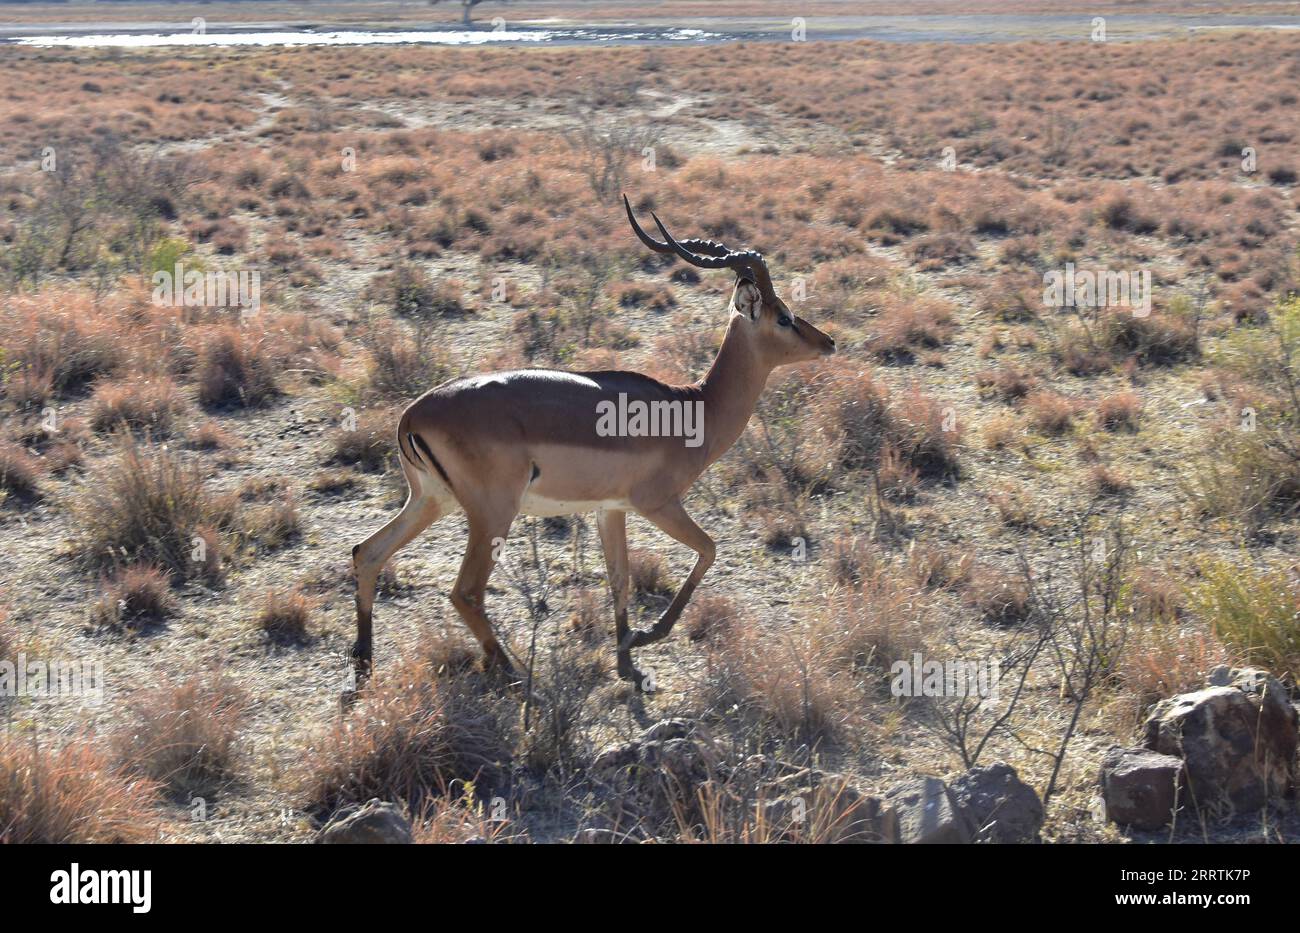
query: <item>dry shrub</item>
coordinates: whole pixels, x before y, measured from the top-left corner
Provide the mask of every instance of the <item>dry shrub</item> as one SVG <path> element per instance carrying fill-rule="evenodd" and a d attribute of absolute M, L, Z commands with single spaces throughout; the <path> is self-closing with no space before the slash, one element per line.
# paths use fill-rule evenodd
<path fill-rule="evenodd" d="M 458 283 L 446 281 L 435 282 L 423 266 L 413 262 L 403 262 L 394 266 L 391 272 L 378 274 L 371 280 L 366 293 L 370 299 L 380 302 L 393 313 L 399 316 L 425 318 L 437 316 L 463 314 L 466 310 L 462 302 L 463 291 Z"/>
<path fill-rule="evenodd" d="M 868 345 L 873 353 L 882 360 L 898 363 L 911 362 L 922 349 L 940 347 L 949 341 L 955 329 L 951 305 L 940 299 L 904 296 L 894 301 L 876 317 Z"/>
<path fill-rule="evenodd" d="M 1065 433 L 1072 428 L 1074 415 L 1079 411 L 1079 403 L 1053 392 L 1044 390 L 1033 393 L 1025 399 L 1025 408 L 1031 426 L 1040 433 L 1050 436 L 1057 436 Z"/>
<path fill-rule="evenodd" d="M 842 532 L 832 540 L 829 550 L 830 573 L 832 581 L 841 585 L 856 585 L 879 572 L 880 559 L 876 551 L 867 539 Z"/>
<path fill-rule="evenodd" d="M 960 472 L 961 431 L 951 411 L 913 386 L 898 404 L 893 404 L 888 388 L 872 379 L 871 373 L 842 365 L 829 368 L 820 379 L 816 394 L 808 403 L 809 413 L 826 440 L 836 451 L 839 464 L 849 470 L 878 470 L 885 450 L 892 447 L 904 463 L 915 471 L 921 481 L 938 481 L 956 478 Z"/>
<path fill-rule="evenodd" d="M 1208 560 L 1200 568 L 1203 581 L 1192 594 L 1194 607 L 1219 639 L 1249 662 L 1264 667 L 1279 677 L 1294 683 L 1300 680 L 1300 580 L 1295 567 L 1279 563 L 1259 571 L 1243 565 L 1242 561 Z"/>
<path fill-rule="evenodd" d="M 713 638 L 724 637 L 725 629 L 733 623 L 738 613 L 735 603 L 728 597 L 715 593 L 704 593 L 696 596 L 686 608 L 685 628 L 688 638 L 692 641 L 700 641 Z"/>
<path fill-rule="evenodd" d="M 951 589 L 963 586 L 970 581 L 973 570 L 973 559 L 969 553 L 957 553 L 949 549 L 914 541 L 908 546 L 907 557 L 908 570 L 915 584 L 924 589 Z"/>
<path fill-rule="evenodd" d="M 210 794 L 235 779 L 241 761 L 236 737 L 251 700 L 235 682 L 220 673 L 195 674 L 178 683 L 168 682 L 134 695 L 128 703 L 130 719 L 112 738 L 112 750 L 122 770 L 160 783 L 184 800 L 194 794 Z"/>
<path fill-rule="evenodd" d="M 1130 481 L 1112 467 L 1101 463 L 1095 463 L 1088 470 L 1088 486 L 1095 494 L 1103 496 L 1125 495 L 1133 489 Z"/>
<path fill-rule="evenodd" d="M 90 425 L 95 432 L 104 433 L 123 428 L 161 439 L 168 436 L 173 432 L 175 415 L 183 409 L 183 403 L 175 383 L 166 377 L 150 379 L 135 377 L 126 379 L 98 383 L 91 399 Z"/>
<path fill-rule="evenodd" d="M 602 636 L 602 624 L 607 620 L 605 595 L 601 590 L 594 588 L 583 588 L 576 595 L 569 622 L 571 629 L 587 644 L 595 644 Z"/>
<path fill-rule="evenodd" d="M 1147 624 L 1133 627 L 1117 664 L 1116 673 L 1120 687 L 1133 703 L 1129 722 L 1142 719 L 1151 705 L 1170 696 L 1203 688 L 1208 674 L 1214 667 L 1230 661 L 1229 653 L 1215 636 L 1201 628 L 1183 625 L 1168 619 L 1151 619 Z"/>
<path fill-rule="evenodd" d="M 1094 411 L 1098 426 L 1109 431 L 1136 431 L 1143 408 L 1142 401 L 1132 392 L 1122 392 L 1103 398 L 1097 402 Z"/>
<path fill-rule="evenodd" d="M 812 619 L 811 632 L 819 648 L 819 655 L 834 669 L 850 672 L 865 670 L 888 671 L 896 661 L 910 660 L 915 652 L 924 652 L 927 637 L 933 626 L 932 609 L 926 596 L 918 589 L 898 579 L 887 566 L 878 564 L 856 588 L 838 591 L 830 597 L 825 608 Z"/>
<path fill-rule="evenodd" d="M 32 500 L 40 495 L 38 480 L 40 469 L 38 462 L 21 447 L 11 443 L 0 443 L 0 491 L 21 500 Z"/>
<path fill-rule="evenodd" d="M 296 536 L 301 531 L 301 522 L 295 497 L 289 496 L 277 500 L 244 509 L 240 521 L 240 530 L 246 538 L 269 550 L 273 550 L 283 546 Z"/>
<path fill-rule="evenodd" d="M 1028 396 L 1038 385 L 1037 377 L 1012 363 L 1007 363 L 995 370 L 984 370 L 975 375 L 976 383 L 983 389 L 989 390 L 1002 400 L 1008 402 L 1016 402 Z"/>
<path fill-rule="evenodd" d="M 75 738 L 60 750 L 43 749 L 32 738 L 9 730 L 0 736 L 0 844 L 79 844 L 152 842 L 157 836 L 157 785 L 150 780 L 126 777 L 117 772 L 102 749 L 87 736 Z"/>
<path fill-rule="evenodd" d="M 153 563 L 182 580 L 201 574 L 214 574 L 220 561 L 215 531 L 233 526 L 237 507 L 234 502 L 209 494 L 198 465 L 186 462 L 167 449 L 147 450 L 123 440 L 115 457 L 97 469 L 76 507 L 80 528 L 80 549 L 85 560 L 98 567 L 115 567 L 136 563 Z"/>
<path fill-rule="evenodd" d="M 635 596 L 660 596 L 670 594 L 672 590 L 668 577 L 668 569 L 664 558 L 657 552 L 639 548 L 631 548 L 628 553 L 630 582 Z"/>
<path fill-rule="evenodd" d="M 491 818 L 486 808 L 480 803 L 463 798 L 455 800 L 442 798 L 435 801 L 426 810 L 422 818 L 413 829 L 413 843 L 420 845 L 436 845 L 463 844 L 471 842 L 490 844 L 498 844 L 516 841 L 516 835 L 508 832 L 509 825 L 503 820 Z"/>
<path fill-rule="evenodd" d="M 253 621 L 254 627 L 273 641 L 287 643 L 301 643 L 308 638 L 308 628 L 314 601 L 297 589 L 286 590 L 270 589 L 265 595 L 262 607 Z"/>
<path fill-rule="evenodd" d="M 1017 575 L 982 569 L 974 573 L 963 594 L 964 602 L 978 611 L 983 621 L 989 624 L 1002 627 L 1015 625 L 1026 621 L 1030 616 L 1032 608 L 1030 591 L 1025 581 Z"/>
<path fill-rule="evenodd" d="M 1019 530 L 1029 530 L 1037 527 L 1037 519 L 1032 502 L 1015 487 L 1007 486 L 989 493 L 989 500 L 997 513 L 1000 522 L 1005 526 Z"/>
<path fill-rule="evenodd" d="M 362 471 L 375 472 L 384 470 L 397 453 L 395 437 L 397 419 L 389 411 L 375 413 L 365 412 L 358 417 L 355 428 L 339 430 L 333 437 L 333 448 L 327 462 L 358 466 Z"/>
<path fill-rule="evenodd" d="M 194 427 L 186 436 L 186 446 L 193 450 L 206 451 L 225 449 L 234 445 L 234 438 L 219 424 L 212 420 L 205 420 Z"/>
<path fill-rule="evenodd" d="M 1023 437 L 1023 432 L 1019 421 L 1014 415 L 1004 414 L 993 417 L 986 422 L 982 430 L 982 436 L 985 447 L 991 450 L 1002 450 L 1010 447 Z"/>
<path fill-rule="evenodd" d="M 195 375 L 200 403 L 209 408 L 258 407 L 276 397 L 280 392 L 275 377 L 276 366 L 263 338 L 234 325 L 222 325 L 211 329 L 202 335 L 197 351 L 197 361 Z"/>
<path fill-rule="evenodd" d="M 853 733 L 850 725 L 856 706 L 860 706 L 852 677 L 827 665 L 824 648 L 815 637 L 806 632 L 766 632 L 750 620 L 738 620 L 718 633 L 720 637 L 706 641 L 709 701 L 716 709 L 738 706 L 758 722 L 771 727 L 791 742 L 814 742 L 820 739 L 847 740 Z"/>
<path fill-rule="evenodd" d="M 355 488 L 358 484 L 358 479 L 352 472 L 343 470 L 329 470 L 317 474 L 308 483 L 308 489 L 322 496 L 338 496 Z"/>
<path fill-rule="evenodd" d="M 443 382 L 452 374 L 445 355 L 430 345 L 426 335 L 419 330 L 413 339 L 406 337 L 397 326 L 390 323 L 379 323 L 369 327 L 365 342 L 370 352 L 367 389 L 380 397 L 414 397 Z"/>
<path fill-rule="evenodd" d="M 4 333 L 5 362 L 16 369 L 4 391 L 15 401 L 23 405 L 43 403 L 49 395 L 77 391 L 97 377 L 112 374 L 128 360 L 131 331 L 122 308 L 100 306 L 88 292 L 47 290 L 31 296 L 18 296 L 6 301 L 0 315 Z"/>
<path fill-rule="evenodd" d="M 402 663 L 372 681 L 351 713 L 311 739 L 302 752 L 291 785 L 309 811 L 324 818 L 348 804 L 362 804 L 373 797 L 404 802 L 413 813 L 421 813 L 434 796 L 448 795 L 470 783 L 486 790 L 493 785 L 510 753 L 503 730 L 488 697 L 476 691 L 469 677 L 438 677 L 429 660 L 421 658 Z"/>
<path fill-rule="evenodd" d="M 114 628 L 137 629 L 160 622 L 172 616 L 176 609 L 176 600 L 171 590 L 169 574 L 157 565 L 137 564 L 123 568 L 102 584 L 102 594 L 91 614 L 98 625 Z"/>
<path fill-rule="evenodd" d="M 1192 490 L 1202 510 L 1208 514 L 1231 518 L 1252 532 L 1260 528 L 1273 516 L 1292 516 L 1300 510 L 1300 458 L 1290 447 L 1295 443 L 1282 432 L 1266 424 L 1254 431 L 1242 430 L 1240 425 L 1226 424 L 1213 434 L 1207 453 L 1198 464 L 1192 480 Z"/>

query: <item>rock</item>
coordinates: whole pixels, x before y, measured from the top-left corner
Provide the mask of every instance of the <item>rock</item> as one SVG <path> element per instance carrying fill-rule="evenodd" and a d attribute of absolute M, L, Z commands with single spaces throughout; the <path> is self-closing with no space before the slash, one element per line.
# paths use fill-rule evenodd
<path fill-rule="evenodd" d="M 958 809 L 965 816 L 975 841 L 1004 844 L 1036 842 L 1044 820 L 1044 810 L 1037 793 L 1019 778 L 1015 769 L 1004 763 L 995 763 L 991 765 L 973 768 L 955 780 L 949 788 Z"/>
<path fill-rule="evenodd" d="M 1108 819 L 1118 824 L 1148 831 L 1160 829 L 1170 822 L 1180 799 L 1185 778 L 1184 762 L 1176 757 L 1141 748 L 1128 748 L 1112 746 L 1103 758 L 1100 775 L 1101 793 Z"/>
<path fill-rule="evenodd" d="M 926 776 L 907 781 L 892 788 L 885 794 L 885 801 L 896 810 L 900 842 L 907 844 L 963 844 L 971 842 L 973 837 L 972 828 L 957 807 L 946 784 L 938 778 Z"/>
<path fill-rule="evenodd" d="M 1280 683 L 1264 672 L 1253 669 L 1226 672 L 1217 668 L 1211 675 L 1215 681 L 1228 683 L 1160 701 L 1145 724 L 1145 748 L 1183 759 L 1189 800 L 1201 812 L 1225 816 L 1257 810 L 1273 797 L 1287 794 L 1295 779 L 1298 734 L 1297 715 Z"/>
<path fill-rule="evenodd" d="M 337 815 L 324 826 L 318 838 L 319 842 L 326 844 L 409 844 L 413 842 L 411 824 L 396 805 L 373 798 L 364 805 L 345 814 Z"/>
<path fill-rule="evenodd" d="M 664 720 L 649 727 L 635 740 L 607 748 L 596 756 L 591 769 L 592 777 L 613 792 L 621 806 L 638 817 L 655 822 L 680 814 L 694 820 L 698 801 L 697 788 L 725 775 L 724 758 L 721 748 L 703 726 L 686 720 Z"/>
<path fill-rule="evenodd" d="M 761 798 L 766 825 L 779 837 L 830 843 L 875 843 L 896 844 L 899 840 L 898 815 L 888 801 L 861 793 L 845 776 L 812 769 L 802 769 L 764 786 Z"/>

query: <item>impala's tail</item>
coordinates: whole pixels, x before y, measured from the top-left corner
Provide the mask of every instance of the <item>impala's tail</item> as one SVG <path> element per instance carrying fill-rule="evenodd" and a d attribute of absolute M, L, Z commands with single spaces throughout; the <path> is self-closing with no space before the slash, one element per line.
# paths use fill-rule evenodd
<path fill-rule="evenodd" d="M 450 478 L 426 441 L 411 428 L 409 409 L 399 418 L 397 442 L 400 456 L 416 470 L 426 473 L 434 470 L 450 489 L 451 485 Z"/>

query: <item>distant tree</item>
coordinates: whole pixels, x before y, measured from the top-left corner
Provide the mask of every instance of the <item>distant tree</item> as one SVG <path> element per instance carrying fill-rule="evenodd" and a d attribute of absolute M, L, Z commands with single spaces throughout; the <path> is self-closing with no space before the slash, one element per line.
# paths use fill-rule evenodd
<path fill-rule="evenodd" d="M 471 9 L 485 0 L 453 0 L 453 2 L 459 2 L 462 7 L 462 24 L 469 25 L 471 21 Z M 436 5 L 443 0 L 430 0 L 430 5 Z"/>

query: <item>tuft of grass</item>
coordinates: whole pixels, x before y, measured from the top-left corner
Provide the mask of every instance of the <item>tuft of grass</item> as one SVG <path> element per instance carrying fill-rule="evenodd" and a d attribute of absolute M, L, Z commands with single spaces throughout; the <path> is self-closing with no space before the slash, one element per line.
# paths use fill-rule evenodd
<path fill-rule="evenodd" d="M 989 624 L 1004 627 L 1022 623 L 1030 617 L 1032 606 L 1028 587 L 1020 577 L 985 570 L 974 574 L 963 595 L 964 601 L 979 612 L 982 620 Z"/>
<path fill-rule="evenodd" d="M 262 606 L 253 622 L 255 628 L 273 641 L 285 643 L 300 643 L 306 640 L 313 604 L 311 599 L 298 590 L 284 590 L 272 589 L 266 593 Z"/>
<path fill-rule="evenodd" d="M 1060 436 L 1073 428 L 1073 419 L 1079 409 L 1077 402 L 1050 391 L 1037 391 L 1027 397 L 1024 403 L 1031 427 L 1043 434 L 1050 436 Z"/>
<path fill-rule="evenodd" d="M 686 613 L 685 626 L 688 638 L 692 641 L 700 641 L 724 636 L 727 627 L 734 623 L 739 613 L 734 601 L 718 593 L 705 593 L 696 596 L 688 606 Z"/>
<path fill-rule="evenodd" d="M 1098 426 L 1108 431 L 1137 431 L 1143 407 L 1139 398 L 1133 392 L 1122 392 L 1102 398 L 1095 404 L 1094 413 Z"/>
<path fill-rule="evenodd" d="M 1201 568 L 1202 582 L 1191 594 L 1192 605 L 1209 624 L 1215 635 L 1249 662 L 1266 668 L 1276 675 L 1296 683 L 1300 676 L 1300 582 L 1293 568 L 1277 565 L 1260 572 L 1224 558 L 1207 561 Z"/>
<path fill-rule="evenodd" d="M 130 718 L 111 739 L 111 747 L 122 771 L 158 782 L 183 799 L 195 794 L 211 794 L 235 779 L 240 761 L 237 738 L 250 698 L 234 681 L 219 673 L 196 674 L 178 683 L 169 682 L 140 692 L 128 702 Z"/>
<path fill-rule="evenodd" d="M 234 325 L 217 326 L 204 335 L 198 347 L 195 376 L 200 404 L 210 408 L 258 407 L 281 394 L 275 378 L 275 364 L 263 341 Z"/>
<path fill-rule="evenodd" d="M 39 497 L 40 493 L 38 478 L 40 471 L 39 463 L 21 447 L 11 443 L 0 443 L 0 491 L 16 499 L 29 501 Z"/>
<path fill-rule="evenodd" d="M 139 377 L 98 383 L 90 401 L 90 426 L 96 433 L 107 433 L 122 428 L 156 438 L 169 437 L 174 429 L 175 416 L 183 407 L 179 392 L 175 384 L 168 378 L 146 379 Z"/>
<path fill-rule="evenodd" d="M 396 418 L 364 413 L 358 419 L 355 428 L 340 431 L 334 436 L 332 449 L 327 462 L 355 466 L 367 472 L 383 471 L 396 454 L 395 431 Z"/>
<path fill-rule="evenodd" d="M 97 625 L 113 628 L 137 629 L 165 620 L 176 612 L 176 600 L 172 592 L 168 572 L 153 564 L 134 564 L 122 569 L 102 585 L 102 594 L 91 613 Z"/>
<path fill-rule="evenodd" d="M 148 451 L 125 439 L 115 457 L 95 471 L 76 509 L 80 532 L 80 552 L 90 565 L 111 568 L 138 563 L 155 564 L 181 580 L 215 573 L 219 564 L 216 531 L 234 524 L 236 504 L 208 492 L 199 468 L 165 449 Z"/>
<path fill-rule="evenodd" d="M 10 731 L 0 735 L 0 844 L 107 844 L 153 842 L 157 836 L 157 785 L 152 780 L 127 777 L 118 772 L 104 750 L 87 736 L 76 738 L 59 750 L 44 748 L 26 736 Z"/>
<path fill-rule="evenodd" d="M 668 577 L 667 565 L 662 556 L 656 552 L 644 549 L 635 548 L 629 550 L 629 576 L 634 596 L 658 596 L 670 594 L 672 590 Z"/>
<path fill-rule="evenodd" d="M 492 785 L 510 751 L 488 699 L 469 687 L 469 678 L 438 677 L 428 658 L 407 661 L 374 679 L 353 713 L 315 736 L 304 750 L 291 782 L 304 807 L 317 816 L 326 817 L 347 804 L 362 804 L 373 797 L 404 802 L 413 813 L 421 813 L 434 797 L 454 794 L 456 787 Z"/>

